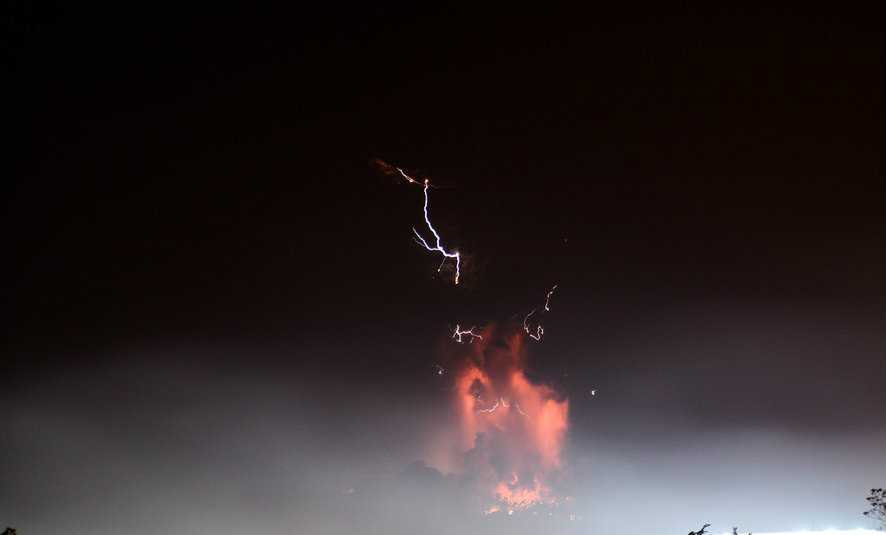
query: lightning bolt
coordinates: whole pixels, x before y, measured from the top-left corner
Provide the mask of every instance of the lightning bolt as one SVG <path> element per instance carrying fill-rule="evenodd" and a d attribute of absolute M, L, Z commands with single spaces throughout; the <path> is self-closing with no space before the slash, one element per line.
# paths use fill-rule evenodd
<path fill-rule="evenodd" d="M 477 411 L 477 414 L 486 413 L 491 413 L 495 411 L 499 406 L 500 405 L 499 401 L 496 401 L 494 405 L 491 409 L 484 409 Z"/>
<path fill-rule="evenodd" d="M 460 271 L 460 253 L 456 251 L 451 253 L 445 250 L 441 244 L 441 238 L 430 222 L 428 214 L 428 190 L 430 186 L 428 179 L 424 179 L 423 184 L 424 200 L 423 211 L 426 224 L 436 240 L 436 245 L 432 247 L 414 227 L 413 231 L 416 237 L 416 241 L 425 247 L 428 251 L 436 251 L 442 254 L 444 258 L 437 270 L 439 274 L 447 259 L 455 259 L 455 274 L 454 281 L 456 285 L 459 283 Z M 397 171 L 410 183 L 416 184 L 420 183 L 406 174 L 403 170 L 397 167 Z"/>
<path fill-rule="evenodd" d="M 523 326 L 524 330 L 529 336 L 537 341 L 540 339 L 544 332 L 543 328 L 540 324 L 537 326 L 535 334 L 533 334 L 529 326 L 529 318 L 534 314 L 536 310 L 534 309 L 530 313 L 526 315 L 523 321 Z"/>
<path fill-rule="evenodd" d="M 495 403 L 493 407 L 489 409 L 482 409 L 477 411 L 477 414 L 490 413 L 494 412 L 500 406 L 506 408 L 510 408 L 512 405 L 504 401 L 503 397 L 500 397 Z M 529 416 L 524 412 L 523 412 L 518 404 L 513 404 L 519 414 L 523 416 Z M 482 401 L 478 395 L 477 401 Z"/>
<path fill-rule="evenodd" d="M 539 340 L 544 333 L 544 329 L 540 323 L 536 326 L 535 332 L 531 331 L 529 318 L 535 313 L 537 309 L 534 309 L 524 317 L 523 324 L 524 331 L 532 338 L 537 341 Z M 549 307 L 551 297 L 556 289 L 558 285 L 554 285 L 551 290 L 547 292 L 544 307 L 540 315 L 551 310 Z"/>
<path fill-rule="evenodd" d="M 466 335 L 470 335 L 469 343 L 473 343 L 474 338 L 484 339 L 481 335 L 474 333 L 474 329 L 478 328 L 477 326 L 473 326 L 468 330 L 461 330 L 460 325 L 456 325 L 455 329 L 451 332 L 453 333 L 452 338 L 456 340 L 459 344 L 464 342 L 462 336 Z"/>
<path fill-rule="evenodd" d="M 557 285 L 554 285 L 548 293 L 547 292 L 545 305 L 544 307 L 545 311 L 550 311 L 549 305 L 550 299 L 552 295 L 557 287 Z"/>

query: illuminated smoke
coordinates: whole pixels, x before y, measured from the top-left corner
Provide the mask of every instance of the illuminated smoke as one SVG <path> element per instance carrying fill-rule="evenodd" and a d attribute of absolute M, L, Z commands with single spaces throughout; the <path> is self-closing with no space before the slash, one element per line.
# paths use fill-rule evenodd
<path fill-rule="evenodd" d="M 455 394 L 464 474 L 474 478 L 479 489 L 489 501 L 484 511 L 488 514 L 500 508 L 510 514 L 538 507 L 555 505 L 559 502 L 552 485 L 563 472 L 563 455 L 568 427 L 568 400 L 548 385 L 532 383 L 526 374 L 526 349 L 518 329 L 504 336 L 498 336 L 493 326 L 485 330 L 487 336 L 470 346 L 470 357 L 456 373 Z"/>

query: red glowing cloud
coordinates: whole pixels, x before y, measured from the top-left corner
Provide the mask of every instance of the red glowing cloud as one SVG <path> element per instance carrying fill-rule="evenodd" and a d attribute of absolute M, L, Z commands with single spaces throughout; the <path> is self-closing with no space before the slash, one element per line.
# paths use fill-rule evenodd
<path fill-rule="evenodd" d="M 568 428 L 568 401 L 548 385 L 532 383 L 526 375 L 526 339 L 522 332 L 517 331 L 503 339 L 494 335 L 494 327 L 484 330 L 484 338 L 470 346 L 470 358 L 456 374 L 455 394 L 466 473 L 476 476 L 481 487 L 488 495 L 504 504 L 510 513 L 539 505 L 551 505 L 557 501 L 550 487 L 550 478 L 564 466 L 562 457 Z"/>

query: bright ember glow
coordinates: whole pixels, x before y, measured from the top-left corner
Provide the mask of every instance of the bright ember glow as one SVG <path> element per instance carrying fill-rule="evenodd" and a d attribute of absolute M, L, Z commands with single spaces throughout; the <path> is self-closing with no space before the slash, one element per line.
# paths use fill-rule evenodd
<path fill-rule="evenodd" d="M 556 289 L 558 285 L 554 285 L 551 289 L 546 295 L 546 299 L 544 307 L 545 312 L 546 311 L 550 311 L 549 305 L 551 297 Z"/>
<path fill-rule="evenodd" d="M 436 240 L 436 245 L 432 247 L 427 242 L 415 228 L 412 229 L 416 236 L 416 241 L 425 247 L 428 251 L 438 251 L 445 257 L 436 271 L 439 273 L 447 258 L 455 259 L 455 275 L 454 280 L 455 284 L 459 284 L 460 268 L 460 255 L 457 251 L 451 253 L 445 250 L 441 244 L 441 238 L 430 222 L 428 214 L 428 188 L 430 187 L 429 180 L 425 179 L 423 182 L 424 200 L 423 211 L 426 224 Z M 409 176 L 401 169 L 397 166 L 397 170 L 409 183 L 418 184 L 419 182 Z"/>
<path fill-rule="evenodd" d="M 457 373 L 455 392 L 466 473 L 477 476 L 478 483 L 486 495 L 504 505 L 509 513 L 543 505 L 552 505 L 558 502 L 551 485 L 562 474 L 563 464 L 562 458 L 568 427 L 568 401 L 548 385 L 535 384 L 526 377 L 526 349 L 519 331 L 510 333 L 504 340 L 495 336 L 495 327 L 488 327 L 489 336 L 472 345 L 470 360 Z"/>

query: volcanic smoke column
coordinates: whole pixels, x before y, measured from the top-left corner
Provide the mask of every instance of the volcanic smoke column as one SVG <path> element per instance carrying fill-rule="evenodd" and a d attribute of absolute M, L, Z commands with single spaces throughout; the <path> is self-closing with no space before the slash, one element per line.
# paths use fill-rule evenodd
<path fill-rule="evenodd" d="M 481 491 L 506 508 L 509 513 L 558 503 L 555 486 L 563 470 L 562 458 L 568 427 L 568 400 L 546 385 L 534 384 L 525 376 L 526 358 L 525 338 L 519 330 L 504 337 L 496 336 L 494 326 L 484 331 L 491 334 L 470 346 L 471 358 L 457 374 L 455 392 L 461 436 L 465 473 L 475 477 Z M 494 503 L 486 513 L 501 510 Z"/>

